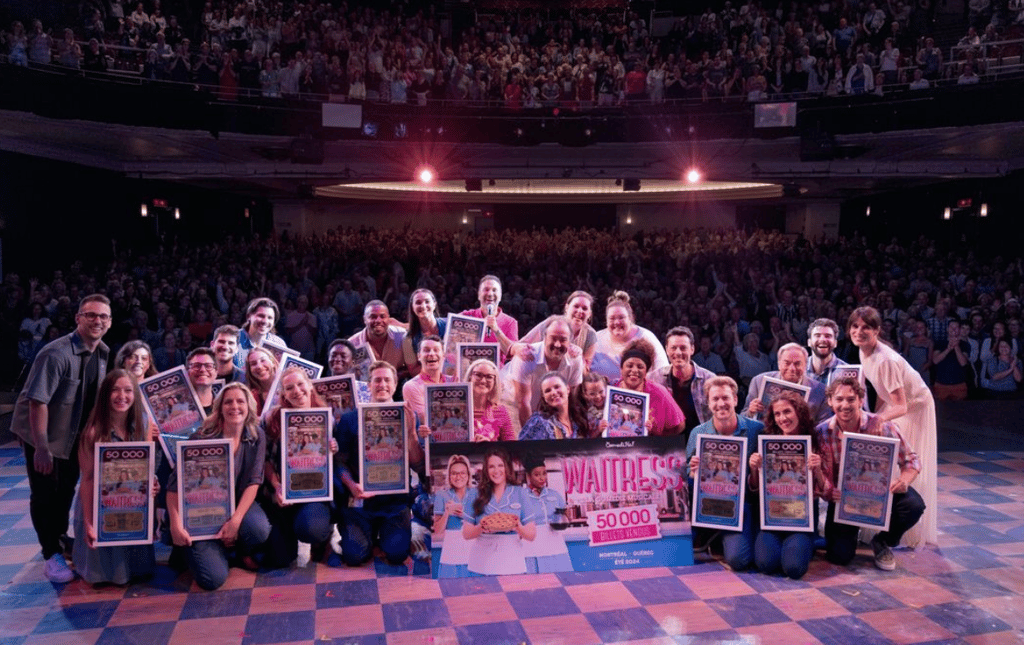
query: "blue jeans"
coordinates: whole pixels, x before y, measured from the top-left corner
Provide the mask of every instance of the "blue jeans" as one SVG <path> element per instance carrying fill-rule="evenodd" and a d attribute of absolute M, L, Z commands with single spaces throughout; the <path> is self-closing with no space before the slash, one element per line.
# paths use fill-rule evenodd
<path fill-rule="evenodd" d="M 404 563 L 409 554 L 411 541 L 411 513 L 407 506 L 391 505 L 379 508 L 345 508 L 343 512 L 344 528 L 342 532 L 342 559 L 348 566 L 360 566 L 372 557 L 374 542 L 378 543 L 390 564 L 398 565 Z"/>
<path fill-rule="evenodd" d="M 806 532 L 766 531 L 762 530 L 758 533 L 755 543 L 755 564 L 762 573 L 776 573 L 781 570 L 785 575 L 793 579 L 799 579 L 807 572 L 814 549 L 814 533 Z"/>
<path fill-rule="evenodd" d="M 203 540 L 194 542 L 188 551 L 190 568 L 197 584 L 205 590 L 214 590 L 223 585 L 229 574 L 228 550 L 220 540 Z M 238 551 L 245 554 L 254 552 L 266 542 L 271 532 L 270 524 L 262 508 L 254 502 L 243 517 L 239 527 L 236 543 Z"/>
<path fill-rule="evenodd" d="M 332 524 L 330 506 L 324 502 L 315 502 L 297 503 L 281 507 L 272 502 L 264 502 L 264 509 L 270 521 L 271 531 L 267 544 L 267 556 L 263 563 L 270 568 L 280 568 L 290 565 L 297 557 L 297 541 L 313 544 L 325 543 L 330 537 Z"/>
<path fill-rule="evenodd" d="M 917 491 L 912 487 L 905 493 L 898 493 L 893 495 L 889 527 L 888 531 L 879 533 L 875 537 L 890 547 L 898 545 L 904 533 L 916 524 L 925 510 L 925 503 Z M 832 563 L 845 566 L 852 561 L 856 553 L 859 531 L 859 527 L 833 522 L 835 503 L 829 503 L 825 529 L 826 546 L 826 557 Z"/>
<path fill-rule="evenodd" d="M 745 570 L 750 567 L 754 560 L 754 541 L 759 529 L 759 510 L 755 504 L 744 503 L 743 530 L 740 532 L 723 530 L 722 539 L 724 560 L 729 567 L 735 571 Z"/>

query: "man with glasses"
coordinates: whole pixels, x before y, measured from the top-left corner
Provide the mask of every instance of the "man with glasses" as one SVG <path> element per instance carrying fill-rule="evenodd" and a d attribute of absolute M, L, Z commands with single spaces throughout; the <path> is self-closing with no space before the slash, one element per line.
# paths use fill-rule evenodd
<path fill-rule="evenodd" d="M 101 340 L 111 326 L 111 303 L 104 295 L 94 294 L 82 299 L 77 313 L 75 331 L 44 346 L 36 356 L 24 387 L 17 400 L 11 431 L 20 438 L 24 451 L 30 489 L 30 515 L 44 556 L 46 577 L 53 583 L 67 583 L 74 579 L 74 573 L 64 559 L 61 540 L 66 531 L 75 488 L 79 478 L 78 439 L 94 406 L 99 384 L 106 375 L 110 349 Z"/>
<path fill-rule="evenodd" d="M 185 365 L 187 369 L 188 377 L 197 395 L 206 416 L 212 413 L 214 397 L 212 389 L 213 382 L 217 376 L 217 360 L 214 351 L 205 347 L 201 347 L 194 350 L 187 356 Z"/>

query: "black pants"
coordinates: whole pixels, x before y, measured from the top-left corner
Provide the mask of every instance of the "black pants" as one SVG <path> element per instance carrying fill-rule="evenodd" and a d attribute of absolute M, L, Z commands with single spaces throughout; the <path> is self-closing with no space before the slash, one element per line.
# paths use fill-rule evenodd
<path fill-rule="evenodd" d="M 48 475 L 39 474 L 34 467 L 34 446 L 22 441 L 30 487 L 30 516 L 40 544 L 44 560 L 49 559 L 52 555 L 64 552 L 59 539 L 68 531 L 70 512 L 80 471 L 77 455 L 77 441 L 70 459 L 53 458 L 53 471 Z"/>
<path fill-rule="evenodd" d="M 879 533 L 877 537 L 888 546 L 896 546 L 906 531 L 915 525 L 925 510 L 925 503 L 917 491 L 910 486 L 907 492 L 894 494 L 888 531 Z M 826 558 L 832 563 L 844 566 L 852 561 L 856 553 L 859 527 L 833 522 L 835 503 L 830 503 L 828 507 L 825 530 L 826 546 Z"/>

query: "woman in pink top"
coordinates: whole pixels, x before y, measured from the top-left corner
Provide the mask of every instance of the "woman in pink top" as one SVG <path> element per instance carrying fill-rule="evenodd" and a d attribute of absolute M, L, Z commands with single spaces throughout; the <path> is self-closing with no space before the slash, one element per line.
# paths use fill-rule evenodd
<path fill-rule="evenodd" d="M 680 434 L 685 427 L 684 415 L 668 390 L 663 386 L 647 380 L 646 376 L 654 360 L 655 350 L 650 343 L 642 339 L 637 339 L 628 344 L 622 354 L 621 361 L 621 378 L 614 386 L 638 392 L 643 392 L 649 394 L 648 429 L 649 435 L 669 435 Z"/>
<path fill-rule="evenodd" d="M 508 441 L 517 439 L 517 432 L 513 429 L 510 415 L 506 407 L 500 403 L 501 389 L 496 366 L 488 359 L 479 359 L 471 363 L 467 372 L 467 378 L 472 387 L 474 423 L 474 441 Z"/>

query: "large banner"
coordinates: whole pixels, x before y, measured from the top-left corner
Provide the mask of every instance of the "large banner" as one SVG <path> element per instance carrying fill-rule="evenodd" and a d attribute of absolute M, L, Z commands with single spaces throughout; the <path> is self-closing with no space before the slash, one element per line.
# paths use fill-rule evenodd
<path fill-rule="evenodd" d="M 842 453 L 839 476 L 840 500 L 834 507 L 834 521 L 847 524 L 884 531 L 888 529 L 891 514 L 892 498 L 890 487 L 898 467 L 899 439 L 854 433 L 844 433 L 842 444 Z"/>
<path fill-rule="evenodd" d="M 94 493 L 93 524 L 96 530 L 96 546 L 152 544 L 153 539 L 153 514 L 154 499 L 152 486 L 154 481 L 155 447 L 153 442 L 100 442 L 95 445 L 94 482 L 96 489 Z"/>
<path fill-rule="evenodd" d="M 143 394 L 143 403 L 147 411 L 158 427 L 161 447 L 173 467 L 177 457 L 176 444 L 187 439 L 199 428 L 205 418 L 205 414 L 183 366 L 179 366 L 142 380 L 139 384 L 140 390 Z"/>
<path fill-rule="evenodd" d="M 431 479 L 435 512 L 435 529 L 432 538 L 432 570 L 434 578 L 529 572 L 585 571 L 693 564 L 685 451 L 676 437 L 638 437 L 632 438 L 506 442 L 432 443 L 430 453 Z M 487 476 L 486 452 L 495 449 L 506 451 L 512 464 L 504 496 L 487 504 L 481 513 L 476 515 L 473 504 L 481 479 Z M 484 528 L 478 537 L 465 539 L 463 517 Z M 535 540 L 522 539 L 514 527 L 532 523 L 535 527 Z M 492 471 L 502 459 L 493 454 L 488 460 Z M 537 465 L 528 473 L 523 464 Z"/>

